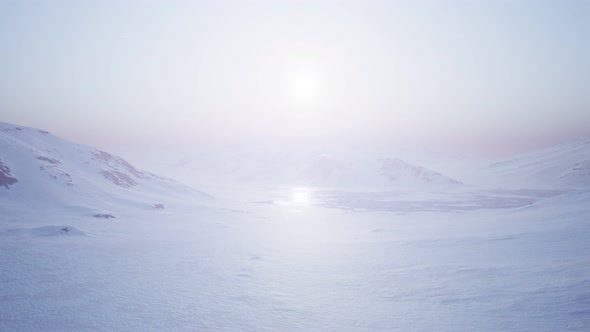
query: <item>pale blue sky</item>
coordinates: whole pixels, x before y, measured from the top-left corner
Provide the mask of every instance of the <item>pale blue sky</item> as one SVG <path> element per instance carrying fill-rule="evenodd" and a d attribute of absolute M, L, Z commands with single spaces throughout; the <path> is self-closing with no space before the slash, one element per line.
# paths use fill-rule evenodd
<path fill-rule="evenodd" d="M 47 129 L 61 136 L 90 145 L 107 146 L 117 144 L 201 144 L 209 142 L 255 140 L 364 141 L 368 144 L 417 145 L 484 154 L 508 154 L 590 133 L 590 1 L 144 1 L 46 1 L 0 0 L 0 120 Z"/>

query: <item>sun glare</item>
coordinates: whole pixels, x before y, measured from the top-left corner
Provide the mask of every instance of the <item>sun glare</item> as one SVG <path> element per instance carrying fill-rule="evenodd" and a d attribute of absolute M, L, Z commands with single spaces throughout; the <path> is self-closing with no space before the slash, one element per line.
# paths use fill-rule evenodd
<path fill-rule="evenodd" d="M 291 87 L 291 91 L 296 100 L 303 102 L 308 102 L 313 100 L 317 97 L 320 87 L 319 81 L 316 75 L 308 73 L 300 73 L 293 76 L 290 83 Z"/>
<path fill-rule="evenodd" d="M 292 192 L 291 198 L 290 200 L 292 204 L 297 205 L 301 205 L 305 206 L 310 205 L 311 201 L 310 193 L 308 190 L 304 189 L 297 189 Z"/>

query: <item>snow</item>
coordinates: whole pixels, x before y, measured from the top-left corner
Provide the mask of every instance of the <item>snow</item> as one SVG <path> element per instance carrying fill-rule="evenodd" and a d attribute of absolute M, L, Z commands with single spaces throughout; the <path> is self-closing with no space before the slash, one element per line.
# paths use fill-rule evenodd
<path fill-rule="evenodd" d="M 539 185 L 570 188 L 579 188 L 581 189 L 590 187 L 590 137 L 580 137 L 582 138 L 555 146 L 535 151 L 509 159 L 497 161 L 491 164 L 489 168 L 489 177 L 494 178 L 502 177 L 514 185 L 522 187 L 539 186 Z"/>
<path fill-rule="evenodd" d="M 190 200 L 193 204 L 211 198 L 204 193 L 195 190 L 169 179 L 163 178 L 136 168 L 123 159 L 100 150 L 66 141 L 45 131 L 0 122 L 0 186 L 4 185 L 5 189 L 0 197 L 0 202 L 4 206 L 15 210 L 24 209 L 46 210 L 48 214 L 59 213 L 65 208 L 76 210 L 84 209 L 89 213 L 106 210 L 119 211 L 128 209 L 130 206 L 148 208 L 155 204 L 164 204 L 168 201 Z M 15 179 L 9 182 L 1 180 L 4 178 Z"/>
<path fill-rule="evenodd" d="M 241 186 L 290 186 L 346 188 L 369 188 L 377 190 L 389 190 L 402 187 L 407 188 L 429 188 L 446 189 L 459 186 L 462 181 L 458 177 L 463 173 L 446 176 L 446 171 L 454 172 L 465 163 L 462 159 L 436 157 L 437 163 L 435 167 L 429 167 L 428 155 L 422 151 L 414 152 L 398 149 L 384 149 L 364 147 L 344 148 L 340 146 L 323 147 L 281 146 L 237 146 L 225 147 L 151 148 L 147 151 L 131 147 L 114 147 L 115 151 L 159 174 L 163 174 L 200 188 L 216 189 L 222 184 L 229 183 L 230 187 Z M 438 171 L 439 166 L 445 167 L 445 172 Z M 156 155 L 162 157 L 154 161 Z"/>
<path fill-rule="evenodd" d="M 211 186 L 216 198 L 132 166 L 147 178 L 136 177 L 115 157 L 93 158 L 94 149 L 75 145 L 28 127 L 17 131 L 1 131 L 1 159 L 18 181 L 0 190 L 0 331 L 431 331 L 589 331 L 590 325 L 590 187 L 549 185 L 532 188 L 485 187 L 480 185 L 393 187 L 382 190 L 348 184 L 344 187 L 290 185 L 235 181 Z M 138 184 L 130 187 L 119 186 L 99 172 L 106 169 L 124 172 Z M 50 171 L 70 173 L 73 187 L 62 177 L 51 179 L 47 161 L 35 158 L 40 154 L 60 162 Z M 294 163 L 274 164 L 273 169 L 289 169 Z M 97 218 L 95 214 L 112 214 L 115 218 Z M 420 168 L 436 169 L 423 160 Z M 404 163 L 418 165 L 416 161 L 403 157 Z M 257 167 L 253 178 L 263 175 Z M 146 162 L 141 168 L 157 168 Z M 348 169 L 350 159 L 342 158 Z M 0 128 L 15 128 L 5 123 Z M 236 172 L 248 175 L 244 168 Z M 363 160 L 376 160 L 374 155 Z"/>
<path fill-rule="evenodd" d="M 84 233 L 71 226 L 45 226 L 41 227 L 26 229 L 19 228 L 15 229 L 7 229 L 3 235 L 17 235 L 40 236 L 45 236 L 74 235 L 76 236 L 81 235 L 85 235 Z"/>

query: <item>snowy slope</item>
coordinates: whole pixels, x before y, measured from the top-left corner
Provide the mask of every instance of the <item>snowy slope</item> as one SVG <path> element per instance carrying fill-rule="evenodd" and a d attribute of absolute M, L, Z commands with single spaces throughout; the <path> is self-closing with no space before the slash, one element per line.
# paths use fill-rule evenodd
<path fill-rule="evenodd" d="M 301 171 L 297 174 L 296 183 L 305 185 L 334 187 L 365 188 L 373 188 L 394 189 L 399 188 L 436 190 L 444 187 L 460 185 L 462 183 L 429 169 L 397 158 L 370 158 L 358 160 L 348 159 L 339 159 L 332 155 L 324 154 L 312 159 L 304 164 Z"/>
<path fill-rule="evenodd" d="M 181 200 L 202 200 L 208 196 L 171 180 L 140 170 L 123 159 L 100 150 L 66 141 L 42 130 L 0 123 L 0 203 L 5 209 L 23 207 L 38 209 L 50 209 L 66 207 L 88 213 L 95 211 L 109 211 L 113 209 L 144 208 L 165 208 L 168 201 Z"/>
<path fill-rule="evenodd" d="M 590 216 L 590 189 L 579 189 L 581 190 L 576 190 L 560 195 L 540 200 L 528 206 L 517 209 L 517 211 L 523 211 L 529 213 L 538 213 L 539 215 L 548 216 L 559 212 L 561 216 L 566 215 L 573 214 L 584 217 L 586 216 Z"/>
<path fill-rule="evenodd" d="M 390 181 L 397 184 L 406 184 L 410 186 L 416 183 L 427 185 L 457 185 L 462 183 L 458 181 L 443 175 L 435 171 L 416 165 L 411 164 L 396 158 L 387 158 L 382 161 L 381 168 L 382 174 Z"/>
<path fill-rule="evenodd" d="M 574 188 L 583 188 L 590 187 L 590 136 L 581 138 L 576 140 L 496 162 L 489 166 L 490 177 L 494 177 L 498 179 L 505 179 L 505 182 L 520 186 L 553 187 Z"/>

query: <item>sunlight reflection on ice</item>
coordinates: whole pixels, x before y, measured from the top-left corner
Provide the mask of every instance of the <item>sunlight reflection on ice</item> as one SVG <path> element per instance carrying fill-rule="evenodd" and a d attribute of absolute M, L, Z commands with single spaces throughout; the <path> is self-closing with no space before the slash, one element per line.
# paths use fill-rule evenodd
<path fill-rule="evenodd" d="M 365 192 L 324 190 L 306 187 L 289 187 L 281 189 L 278 195 L 279 200 L 264 201 L 272 204 L 289 206 L 297 211 L 309 207 L 334 208 L 352 211 L 395 211 L 401 213 L 427 211 L 452 211 L 460 213 L 475 210 L 512 208 L 521 208 L 532 204 L 542 199 L 552 197 L 563 194 L 568 191 L 558 190 L 541 190 L 537 189 L 523 190 L 501 190 L 457 191 L 452 193 L 444 192 L 380 191 Z"/>
<path fill-rule="evenodd" d="M 291 195 L 291 199 L 290 200 L 292 204 L 298 205 L 302 205 L 307 206 L 311 204 L 311 192 L 305 188 L 298 188 L 294 189 Z"/>
<path fill-rule="evenodd" d="M 281 200 L 276 200 L 272 203 L 279 205 L 304 206 L 311 206 L 313 203 L 312 197 L 312 193 L 310 189 L 302 187 L 296 187 L 294 188 L 290 188 L 288 193 L 287 193 L 285 198 Z"/>

